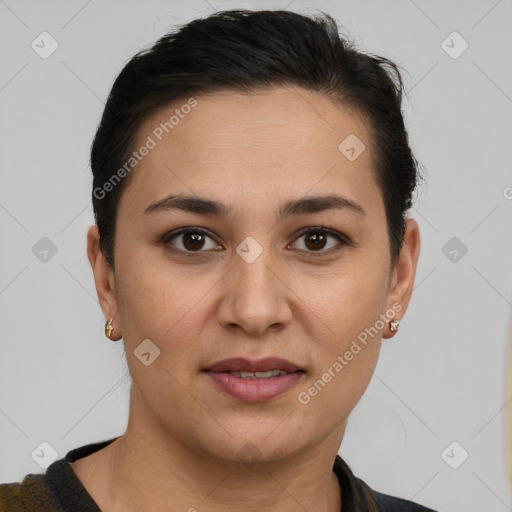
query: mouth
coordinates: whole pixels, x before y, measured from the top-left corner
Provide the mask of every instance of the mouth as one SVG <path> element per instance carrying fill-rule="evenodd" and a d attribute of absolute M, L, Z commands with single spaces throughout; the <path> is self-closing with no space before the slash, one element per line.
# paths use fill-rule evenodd
<path fill-rule="evenodd" d="M 265 379 L 277 377 L 288 374 L 288 372 L 277 369 L 261 372 L 256 372 L 234 371 L 226 372 L 235 377 L 238 377 L 246 379 Z"/>
<path fill-rule="evenodd" d="M 233 358 L 220 361 L 206 368 L 204 372 L 220 390 L 240 400 L 252 402 L 266 401 L 271 400 L 295 387 L 304 376 L 305 371 L 295 364 L 280 358 L 267 358 L 259 360 L 251 360 L 243 358 Z"/>

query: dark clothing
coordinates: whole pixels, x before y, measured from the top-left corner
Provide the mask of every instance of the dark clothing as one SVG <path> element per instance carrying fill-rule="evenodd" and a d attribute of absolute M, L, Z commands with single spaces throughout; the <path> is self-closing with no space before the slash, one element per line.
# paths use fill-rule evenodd
<path fill-rule="evenodd" d="M 21 483 L 12 483 L 0 485 L 0 512 L 101 512 L 99 508 L 75 474 L 69 463 L 98 451 L 111 443 L 114 439 L 107 441 L 91 444 L 69 451 L 65 457 L 54 462 L 47 469 L 45 474 L 28 474 Z M 409 501 L 389 496 L 373 491 L 361 480 L 355 477 L 345 462 L 338 455 L 333 469 L 339 479 L 342 492 L 342 512 L 435 512 L 435 511 Z M 375 505 L 370 504 L 373 498 Z"/>

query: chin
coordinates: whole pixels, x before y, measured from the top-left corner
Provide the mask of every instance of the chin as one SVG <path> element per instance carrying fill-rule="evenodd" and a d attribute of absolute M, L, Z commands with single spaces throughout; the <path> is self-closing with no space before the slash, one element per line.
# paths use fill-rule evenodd
<path fill-rule="evenodd" d="M 263 464 L 271 464 L 279 462 L 302 451 L 309 443 L 300 439 L 298 433 L 292 432 L 283 425 L 284 429 L 277 428 L 273 432 L 267 428 L 263 431 L 258 431 L 255 429 L 244 429 L 241 427 L 237 435 L 223 437 L 224 442 L 217 441 L 215 442 L 210 441 L 206 443 L 206 448 L 211 456 L 231 464 L 237 464 L 242 463 L 248 466 Z"/>

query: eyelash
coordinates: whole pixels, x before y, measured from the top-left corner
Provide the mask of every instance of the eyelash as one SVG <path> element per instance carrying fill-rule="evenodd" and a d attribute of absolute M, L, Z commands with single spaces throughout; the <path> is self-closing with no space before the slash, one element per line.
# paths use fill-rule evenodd
<path fill-rule="evenodd" d="M 345 247 L 353 245 L 350 239 L 341 233 L 323 226 L 305 228 L 301 230 L 292 243 L 287 246 L 292 245 L 303 236 L 313 233 L 326 235 L 336 239 L 339 244 L 326 250 L 312 251 L 304 251 L 308 256 L 315 257 L 320 257 L 333 254 L 341 250 Z M 173 247 L 171 243 L 174 239 L 183 234 L 189 233 L 200 234 L 214 240 L 214 238 L 209 231 L 201 228 L 185 227 L 165 234 L 161 239 L 161 242 L 172 250 L 181 253 L 183 253 L 190 257 L 199 257 L 204 255 L 205 250 L 191 251 L 186 251 Z"/>

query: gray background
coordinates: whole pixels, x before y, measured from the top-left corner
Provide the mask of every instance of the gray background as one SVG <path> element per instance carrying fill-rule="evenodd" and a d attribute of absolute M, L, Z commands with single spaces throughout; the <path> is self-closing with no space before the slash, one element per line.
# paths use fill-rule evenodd
<path fill-rule="evenodd" d="M 103 335 L 104 322 L 86 255 L 86 229 L 93 221 L 90 202 L 91 178 L 87 155 L 106 97 L 116 75 L 131 56 L 175 24 L 228 7 L 285 8 L 310 14 L 319 8 L 336 16 L 362 49 L 392 58 L 408 71 L 404 76 L 410 94 L 404 106 L 413 149 L 426 170 L 427 185 L 420 189 L 412 215 L 421 224 L 422 246 L 413 301 L 395 339 L 383 342 L 381 357 L 368 391 L 351 416 L 340 452 L 355 472 L 377 490 L 417 501 L 443 511 L 496 512 L 512 510 L 507 461 L 507 417 L 511 407 L 506 386 L 510 339 L 512 292 L 512 174 L 511 170 L 512 98 L 512 1 L 295 1 L 230 2 L 197 0 L 188 2 L 44 1 L 0 0 L 0 229 L 0 482 L 19 480 L 27 473 L 43 471 L 31 454 L 35 451 L 51 458 L 50 444 L 60 457 L 74 447 L 120 435 L 126 426 L 129 382 L 121 343 L 109 343 Z M 42 31 L 48 31 L 60 46 L 45 60 L 30 47 Z M 457 59 L 464 41 L 450 35 L 456 30 L 470 46 Z M 464 448 L 470 456 L 457 470 L 447 465 L 460 462 Z M 448 457 L 440 455 L 455 440 L 458 444 Z"/>

